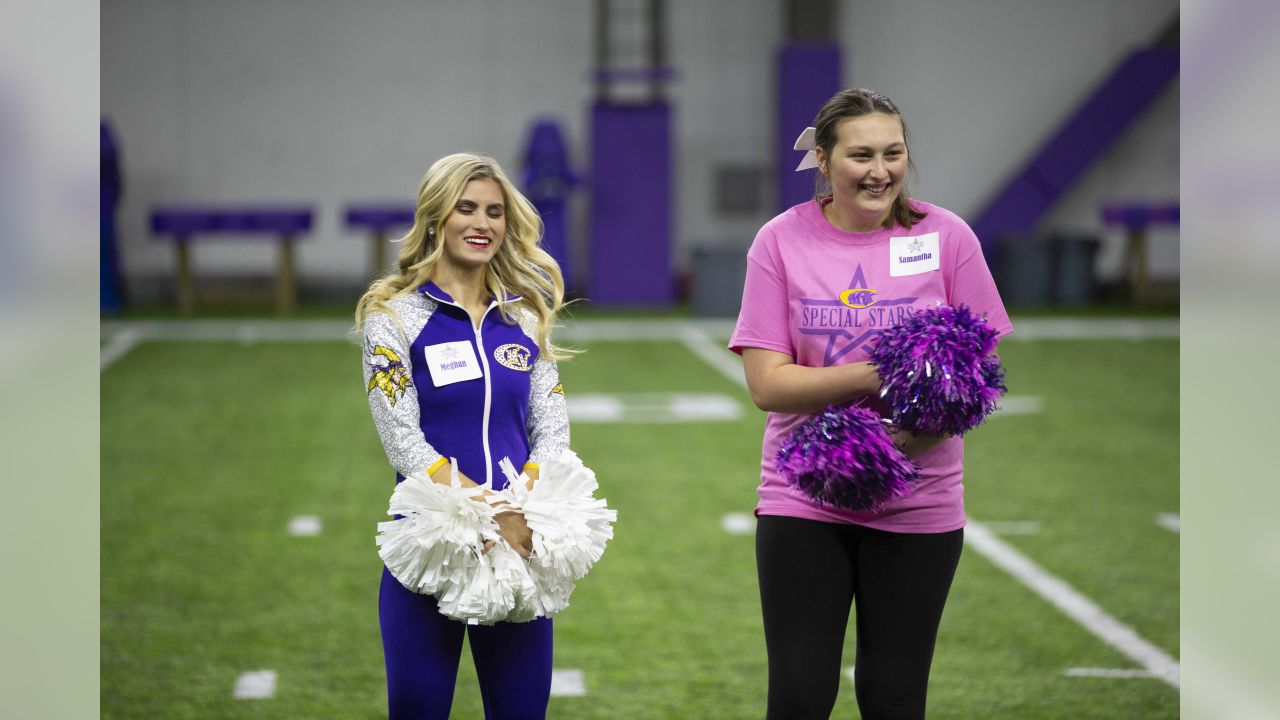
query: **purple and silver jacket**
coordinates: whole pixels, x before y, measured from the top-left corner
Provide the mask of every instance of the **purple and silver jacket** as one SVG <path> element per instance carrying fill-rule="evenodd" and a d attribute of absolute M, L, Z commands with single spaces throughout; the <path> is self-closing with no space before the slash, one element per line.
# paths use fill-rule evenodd
<path fill-rule="evenodd" d="M 542 357 L 535 339 L 536 317 L 522 308 L 513 313 L 520 323 L 510 325 L 503 317 L 497 301 L 492 299 L 477 330 L 468 312 L 430 281 L 411 294 L 396 298 L 387 303 L 395 313 L 374 312 L 364 321 L 364 376 L 368 399 L 379 436 L 399 482 L 409 475 L 427 476 L 451 458 L 456 460 L 459 471 L 479 484 L 490 480 L 496 490 L 507 484 L 497 465 L 502 458 L 509 457 L 516 467 L 535 465 L 569 447 L 568 415 L 555 361 Z"/>

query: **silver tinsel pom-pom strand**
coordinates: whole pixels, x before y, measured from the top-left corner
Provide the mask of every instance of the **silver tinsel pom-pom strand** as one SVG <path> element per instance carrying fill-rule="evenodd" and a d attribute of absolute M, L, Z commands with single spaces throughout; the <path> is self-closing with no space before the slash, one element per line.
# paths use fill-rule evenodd
<path fill-rule="evenodd" d="M 396 486 L 389 503 L 388 514 L 403 516 L 392 521 L 380 523 L 375 541 L 379 548 L 379 554 L 387 568 L 400 583 L 414 592 L 442 597 L 453 585 L 469 583 L 482 564 L 482 551 L 485 540 L 498 540 L 497 527 L 493 520 L 495 512 L 482 498 L 488 487 L 462 488 L 455 464 L 450 486 L 446 486 L 421 477 L 410 476 Z"/>
<path fill-rule="evenodd" d="M 529 490 L 527 476 L 517 474 L 508 459 L 499 464 L 510 482 L 500 495 L 523 514 L 533 534 L 533 556 L 529 562 L 529 571 L 539 591 L 538 599 L 543 615 L 550 617 L 564 609 L 576 584 L 600 558 L 613 534 L 612 524 L 616 519 L 616 511 L 608 508 L 605 500 L 593 497 L 599 486 L 594 473 L 569 449 L 543 463 L 538 481 Z"/>
<path fill-rule="evenodd" d="M 576 584 L 601 557 L 612 535 L 617 513 L 593 495 L 599 486 L 594 475 L 571 450 L 542 464 L 540 478 L 530 491 L 528 477 L 517 473 L 508 458 L 499 463 L 510 484 L 506 490 L 484 497 L 489 485 L 463 489 L 455 469 L 449 486 L 412 476 L 398 485 L 390 500 L 388 514 L 403 516 L 378 525 L 379 554 L 393 576 L 411 591 L 435 596 L 442 615 L 471 624 L 492 624 L 499 621 L 518 622 L 553 616 L 566 608 Z M 499 535 L 495 515 L 510 508 L 523 513 L 533 535 L 533 555 L 526 561 Z M 488 552 L 483 552 L 486 541 L 494 542 Z"/>

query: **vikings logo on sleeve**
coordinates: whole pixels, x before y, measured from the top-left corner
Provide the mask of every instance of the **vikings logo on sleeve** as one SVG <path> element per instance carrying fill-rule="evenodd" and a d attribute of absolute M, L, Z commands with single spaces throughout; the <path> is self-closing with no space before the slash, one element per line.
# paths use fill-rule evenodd
<path fill-rule="evenodd" d="M 403 363 L 396 353 L 386 346 L 376 345 L 367 351 L 368 362 L 373 371 L 368 384 L 367 392 L 371 392 L 376 388 L 382 390 L 393 407 L 399 398 L 412 383 Z"/>
<path fill-rule="evenodd" d="M 510 369 L 525 372 L 531 372 L 529 361 L 531 354 L 529 349 L 517 343 L 500 345 L 494 352 L 494 357 L 497 362 Z"/>

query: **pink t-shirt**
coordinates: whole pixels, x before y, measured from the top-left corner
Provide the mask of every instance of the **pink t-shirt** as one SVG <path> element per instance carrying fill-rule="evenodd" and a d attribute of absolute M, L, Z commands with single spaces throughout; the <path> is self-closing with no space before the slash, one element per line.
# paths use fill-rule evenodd
<path fill-rule="evenodd" d="M 802 366 L 824 367 L 868 360 L 868 344 L 883 327 L 896 325 L 917 310 L 941 303 L 966 306 L 984 317 L 1003 335 L 1013 331 L 975 234 L 962 219 L 946 209 L 918 201 L 912 202 L 928 215 L 908 230 L 900 226 L 864 233 L 846 232 L 831 225 L 815 200 L 788 209 L 762 227 L 750 248 L 741 311 L 728 347 L 737 353 L 750 346 L 786 353 Z M 774 457 L 782 442 L 808 415 L 769 412 L 764 436 L 757 515 L 782 515 L 830 522 L 853 523 L 895 532 L 934 533 L 953 531 L 965 525 L 962 476 L 963 438 L 948 438 L 915 459 L 922 471 L 915 492 L 875 513 L 845 511 L 821 506 L 788 485 L 775 469 Z"/>

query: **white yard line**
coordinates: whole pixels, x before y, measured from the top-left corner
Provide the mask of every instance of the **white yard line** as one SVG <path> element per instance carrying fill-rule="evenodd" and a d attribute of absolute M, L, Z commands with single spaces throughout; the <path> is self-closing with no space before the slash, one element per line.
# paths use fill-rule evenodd
<path fill-rule="evenodd" d="M 1180 534 L 1180 515 L 1176 513 L 1162 513 L 1157 516 L 1156 521 L 1158 525 L 1176 534 Z"/>
<path fill-rule="evenodd" d="M 687 324 L 681 330 L 679 338 L 688 350 L 726 378 L 743 388 L 747 386 L 740 359 L 734 353 L 718 343 L 703 329 L 693 324 Z"/>
<path fill-rule="evenodd" d="M 587 692 L 585 685 L 584 672 L 579 669 L 553 669 L 550 693 L 553 696 L 585 696 Z"/>
<path fill-rule="evenodd" d="M 319 535 L 322 529 L 322 524 L 321 520 L 318 516 L 310 515 L 301 515 L 291 519 L 288 525 L 288 531 L 291 536 L 314 536 Z"/>
<path fill-rule="evenodd" d="M 592 423 L 675 423 L 731 421 L 740 419 L 743 414 L 741 404 L 733 398 L 719 393 L 577 393 L 566 396 L 570 421 Z"/>
<path fill-rule="evenodd" d="M 1089 677 L 1125 679 L 1134 678 L 1154 678 L 1155 676 L 1149 670 L 1133 669 L 1093 668 L 1067 668 L 1063 674 L 1069 677 Z"/>
<path fill-rule="evenodd" d="M 1135 341 L 1179 338 L 1179 318 L 1043 318 L 1020 320 L 1015 318 L 1011 320 L 1015 332 L 1008 337 L 1008 341 L 1025 342 L 1052 340 L 1128 340 Z"/>
<path fill-rule="evenodd" d="M 287 320 L 263 319 L 256 320 L 130 321 L 103 321 L 102 326 L 104 331 L 135 329 L 142 331 L 147 340 L 183 342 L 187 341 L 200 342 L 204 341 L 253 343 L 262 342 L 341 342 L 351 339 L 352 320 Z"/>
<path fill-rule="evenodd" d="M 237 699 L 268 699 L 274 697 L 277 678 L 275 670 L 261 670 L 243 673 L 239 676 L 233 690 L 233 697 Z"/>
<path fill-rule="evenodd" d="M 1044 409 L 1044 402 L 1042 397 L 1038 396 L 1006 396 L 1000 399 L 995 410 L 992 414 L 992 417 L 1015 415 L 1036 414 L 1042 413 Z"/>
<path fill-rule="evenodd" d="M 693 324 L 687 324 L 681 329 L 680 340 L 688 350 L 731 381 L 743 388 L 747 387 L 741 361 L 736 354 L 717 342 L 703 329 Z"/>
<path fill-rule="evenodd" d="M 100 371 L 105 370 L 125 355 L 142 340 L 142 330 L 132 327 L 126 327 L 113 335 L 110 341 L 100 350 Z"/>
<path fill-rule="evenodd" d="M 1139 636 L 1135 631 L 1106 613 L 1103 609 L 1059 578 L 1051 574 L 999 538 L 985 526 L 970 519 L 965 531 L 965 542 L 998 567 L 1002 569 L 1100 639 L 1140 665 L 1153 675 L 1175 688 L 1180 688 L 1180 664 L 1166 653 Z"/>
<path fill-rule="evenodd" d="M 723 530 L 730 534 L 737 535 L 749 535 L 754 533 L 756 524 L 754 516 L 750 514 L 737 512 L 724 514 L 721 519 L 721 526 Z"/>
<path fill-rule="evenodd" d="M 352 320 L 297 319 L 223 320 L 202 320 L 102 321 L 103 334 L 119 333 L 131 329 L 141 330 L 149 340 L 181 341 L 226 341 L 277 342 L 342 341 L 351 339 Z M 1020 319 L 1015 317 L 1012 322 L 1016 330 L 1009 340 L 1020 342 L 1071 340 L 1131 340 L 1178 339 L 1180 321 L 1176 318 L 1050 318 Z M 643 320 L 566 320 L 555 336 L 568 342 L 686 340 L 691 334 L 701 336 L 696 342 L 719 347 L 719 343 L 709 338 L 729 336 L 734 326 L 732 319 L 694 319 L 666 318 Z"/>

